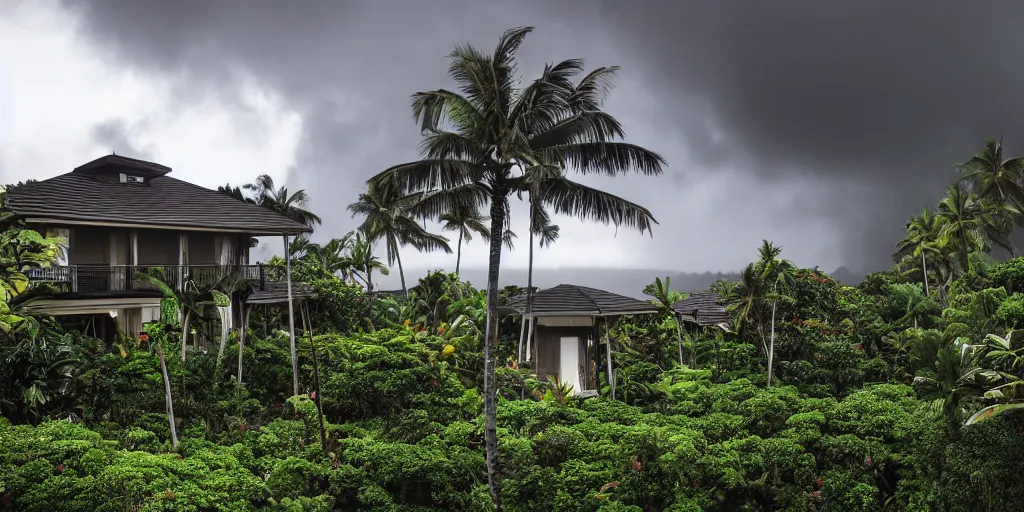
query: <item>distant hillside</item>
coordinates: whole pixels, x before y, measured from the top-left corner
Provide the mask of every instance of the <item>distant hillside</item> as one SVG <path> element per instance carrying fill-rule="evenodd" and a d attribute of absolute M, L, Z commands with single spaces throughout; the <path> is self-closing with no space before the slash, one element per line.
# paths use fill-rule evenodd
<path fill-rule="evenodd" d="M 535 286 L 542 288 L 552 287 L 561 284 L 572 284 L 596 288 L 636 298 L 645 298 L 642 292 L 643 288 L 654 281 L 656 277 L 670 277 L 671 288 L 686 292 L 705 289 L 719 279 L 734 280 L 739 279 L 739 274 L 718 272 L 692 273 L 650 269 L 564 268 L 562 269 L 535 269 L 533 280 Z M 526 286 L 527 276 L 526 269 L 501 269 L 501 286 L 515 285 Z M 848 285 L 857 285 L 863 277 L 845 267 L 841 267 L 831 274 L 838 280 Z M 483 287 L 486 283 L 486 269 L 462 269 L 462 277 L 478 287 Z M 382 289 L 398 289 L 401 285 L 396 271 L 378 281 Z M 407 270 L 407 281 L 411 287 L 426 271 L 422 270 Z"/>
<path fill-rule="evenodd" d="M 691 273 L 644 269 L 600 269 L 565 268 L 563 269 L 535 269 L 533 278 L 534 286 L 546 288 L 562 284 L 572 284 L 591 287 L 637 298 L 645 298 L 642 292 L 643 288 L 657 277 L 669 277 L 672 288 L 681 291 L 689 291 L 705 289 L 718 279 L 738 279 L 738 273 Z M 524 269 L 501 269 L 501 286 L 526 286 L 528 272 Z M 478 287 L 483 287 L 486 283 L 486 269 L 462 269 L 462 277 Z M 382 288 L 395 289 L 401 287 L 396 272 L 379 282 Z M 409 271 L 408 283 L 414 283 L 415 279 L 423 275 L 423 270 Z"/>

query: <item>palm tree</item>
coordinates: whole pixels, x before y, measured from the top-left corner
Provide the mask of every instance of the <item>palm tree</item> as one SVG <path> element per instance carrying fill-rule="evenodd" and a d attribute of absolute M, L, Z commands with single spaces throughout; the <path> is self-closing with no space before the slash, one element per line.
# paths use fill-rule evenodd
<path fill-rule="evenodd" d="M 981 200 L 986 201 L 991 201 L 1012 206 L 1018 209 L 1024 208 L 1024 157 L 1014 157 L 1004 158 L 1002 139 L 997 140 L 987 138 L 985 147 L 965 163 L 957 164 L 957 169 L 962 173 L 961 180 L 971 185 Z"/>
<path fill-rule="evenodd" d="M 532 279 L 534 263 L 534 237 L 538 235 L 540 247 L 547 247 L 556 241 L 560 234 L 560 227 L 553 224 L 549 213 L 541 199 L 542 188 L 547 191 L 548 187 L 544 187 L 546 174 L 543 170 L 547 168 L 538 166 L 527 173 L 528 177 L 525 181 L 528 196 L 529 222 L 528 276 L 526 293 L 527 297 L 522 324 L 524 331 L 526 327 L 526 319 L 532 324 L 532 311 L 534 290 Z M 523 358 L 521 345 L 517 353 L 517 357 Z M 527 338 L 532 337 L 533 330 L 531 325 Z M 522 344 L 522 331 L 519 344 Z"/>
<path fill-rule="evenodd" d="M 286 186 L 276 188 L 273 179 L 268 175 L 260 175 L 254 183 L 243 185 L 244 189 L 252 191 L 255 204 L 276 212 L 288 218 L 312 228 L 322 223 L 321 218 L 305 208 L 310 199 L 305 190 L 299 190 L 290 194 Z"/>
<path fill-rule="evenodd" d="M 941 200 L 937 209 L 937 215 L 944 224 L 941 234 L 941 245 L 950 247 L 957 255 L 962 271 L 969 271 L 969 254 L 979 250 L 987 250 L 993 243 L 1014 253 L 1013 248 L 1007 236 L 1009 221 L 1019 215 L 1019 209 L 1009 204 L 984 203 L 974 194 L 959 184 L 954 184 L 947 187 L 947 195 Z"/>
<path fill-rule="evenodd" d="M 488 240 L 490 235 L 489 227 L 485 224 L 489 219 L 485 216 L 481 215 L 475 205 L 467 204 L 458 204 L 455 210 L 440 215 L 439 220 L 443 222 L 443 229 L 449 231 L 458 231 L 459 235 L 457 249 L 457 260 L 455 274 L 459 274 L 461 259 L 461 247 L 464 240 L 471 241 L 474 233 L 480 235 L 484 240 Z"/>
<path fill-rule="evenodd" d="M 458 85 L 459 93 L 443 89 L 413 94 L 413 113 L 424 135 L 421 145 L 422 160 L 391 167 L 369 181 L 395 183 L 406 193 L 437 190 L 423 207 L 433 215 L 453 210 L 452 205 L 465 201 L 481 206 L 489 203 L 491 226 L 487 296 L 488 318 L 484 338 L 485 443 L 489 490 L 499 511 L 495 373 L 493 347 L 496 329 L 502 236 L 508 229 L 509 195 L 524 189 L 524 171 L 541 164 L 573 169 L 582 174 L 619 175 L 633 170 L 647 175 L 661 174 L 664 161 L 657 153 L 621 141 L 625 134 L 618 120 L 601 110 L 603 97 L 609 89 L 617 67 L 598 68 L 574 84 L 573 79 L 583 71 L 583 60 L 573 59 L 547 66 L 542 75 L 524 88 L 520 88 L 515 54 L 532 27 L 521 27 L 504 32 L 493 53 L 486 53 L 470 45 L 458 45 L 450 55 L 449 75 Z M 614 196 L 589 189 L 577 189 L 560 200 L 547 200 L 554 212 L 646 229 L 654 222 L 648 210 L 640 208 L 598 208 L 609 203 Z M 580 200 L 584 192 L 590 200 Z"/>
<path fill-rule="evenodd" d="M 772 290 L 771 296 L 772 300 L 769 343 L 767 347 L 768 373 L 767 385 L 770 387 L 772 383 L 775 333 L 775 324 L 778 301 L 780 297 L 779 292 L 779 287 L 788 288 L 793 284 L 796 267 L 790 260 L 780 259 L 781 248 L 764 239 L 759 251 L 760 260 L 758 264 L 763 282 L 771 284 Z"/>
<path fill-rule="evenodd" d="M 361 215 L 365 217 L 360 229 L 371 243 L 381 239 L 385 241 L 387 259 L 389 265 L 398 264 L 403 292 L 407 298 L 408 292 L 399 250 L 401 245 L 410 245 L 421 251 L 440 250 L 451 253 L 447 238 L 427 232 L 414 218 L 414 210 L 424 196 L 421 192 L 402 196 L 396 188 L 388 184 L 369 183 L 366 192 L 360 194 L 357 201 L 347 206 L 353 215 Z"/>
<path fill-rule="evenodd" d="M 351 267 L 352 281 L 355 282 L 357 277 L 366 285 L 367 319 L 372 314 L 373 284 L 372 275 L 374 270 L 378 270 L 383 275 L 390 275 L 387 267 L 378 257 L 373 254 L 373 244 L 360 232 L 355 233 L 349 253 Z"/>
<path fill-rule="evenodd" d="M 227 185 L 217 187 L 217 191 L 222 194 L 237 200 L 249 203 L 255 203 L 255 200 L 250 197 L 245 196 L 241 188 L 237 186 L 232 186 L 229 182 Z"/>
<path fill-rule="evenodd" d="M 926 295 L 930 295 L 928 280 L 927 254 L 937 255 L 941 253 L 940 243 L 944 226 L 941 217 L 935 215 L 932 209 L 925 208 L 919 216 L 912 216 L 906 227 L 906 236 L 897 246 L 897 255 L 910 255 L 916 258 L 920 258 L 925 291 Z"/>
<path fill-rule="evenodd" d="M 303 264 L 317 266 L 332 275 L 341 274 L 342 277 L 347 277 L 349 270 L 353 265 L 349 254 L 354 244 L 354 233 L 348 233 L 341 238 L 335 238 L 322 245 L 314 243 L 308 243 L 302 248 L 304 253 L 299 261 Z M 296 241 L 304 238 L 299 236 Z"/>
<path fill-rule="evenodd" d="M 373 254 L 373 244 L 369 242 L 362 233 L 356 231 L 349 254 L 351 261 L 351 269 L 353 281 L 357 278 L 362 281 L 366 288 L 368 293 L 373 293 L 372 274 L 375 269 L 385 276 L 389 275 L 388 267 L 377 256 Z"/>
<path fill-rule="evenodd" d="M 660 277 L 656 277 L 654 283 L 647 285 L 643 290 L 644 294 L 652 297 L 651 302 L 660 308 L 662 312 L 671 315 L 676 326 L 678 351 L 679 362 L 680 366 L 684 366 L 683 341 L 683 335 L 679 319 L 672 308 L 672 305 L 683 300 L 685 296 L 679 292 L 671 289 L 670 281 L 670 277 L 667 276 L 663 282 Z"/>

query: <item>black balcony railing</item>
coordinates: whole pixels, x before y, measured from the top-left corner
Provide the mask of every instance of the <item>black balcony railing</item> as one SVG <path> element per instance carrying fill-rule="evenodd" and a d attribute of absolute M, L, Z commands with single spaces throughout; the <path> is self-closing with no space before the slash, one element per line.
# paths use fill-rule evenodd
<path fill-rule="evenodd" d="M 197 288 L 202 289 L 228 280 L 245 279 L 257 290 L 264 290 L 268 283 L 285 281 L 284 267 L 258 264 L 254 265 L 80 265 L 56 266 L 29 270 L 26 274 L 31 283 L 47 283 L 56 287 L 60 292 L 81 293 L 125 292 L 136 291 L 157 291 L 161 289 L 145 278 L 141 278 L 140 274 L 162 274 L 163 281 L 176 290 L 182 290 L 187 283 L 193 283 Z"/>

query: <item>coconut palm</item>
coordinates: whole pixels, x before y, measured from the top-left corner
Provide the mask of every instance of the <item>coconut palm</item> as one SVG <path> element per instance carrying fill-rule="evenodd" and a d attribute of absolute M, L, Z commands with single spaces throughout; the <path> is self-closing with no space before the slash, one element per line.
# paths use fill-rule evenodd
<path fill-rule="evenodd" d="M 489 219 L 481 214 L 475 205 L 469 204 L 459 204 L 454 210 L 440 215 L 439 219 L 443 224 L 442 229 L 449 231 L 457 231 L 459 235 L 457 247 L 457 260 L 454 274 L 459 274 L 461 259 L 461 248 L 464 240 L 468 242 L 472 240 L 474 233 L 480 236 L 485 240 L 489 240 L 490 230 L 486 223 Z"/>
<path fill-rule="evenodd" d="M 305 190 L 299 190 L 290 194 L 286 186 L 276 188 L 273 179 L 268 175 L 260 175 L 254 183 L 243 185 L 244 189 L 252 191 L 253 203 L 276 212 L 290 219 L 312 228 L 322 223 L 321 218 L 305 208 L 310 199 Z"/>
<path fill-rule="evenodd" d="M 921 216 L 912 216 L 906 227 L 906 236 L 897 246 L 897 255 L 904 256 L 909 255 L 916 259 L 920 258 L 925 291 L 926 295 L 930 295 L 928 280 L 928 272 L 927 259 L 929 255 L 937 256 L 941 254 L 940 243 L 944 226 L 942 218 L 936 215 L 933 210 L 927 208 L 922 211 Z"/>
<path fill-rule="evenodd" d="M 389 265 L 398 264 L 403 292 L 407 298 L 408 291 L 399 250 L 402 245 L 410 245 L 420 251 L 442 250 L 452 254 L 447 238 L 427 232 L 416 220 L 413 212 L 424 196 L 421 192 L 402 196 L 397 188 L 387 183 L 370 183 L 366 191 L 360 194 L 357 201 L 347 206 L 354 216 L 361 215 L 365 217 L 360 229 L 371 243 L 381 239 L 385 240 L 386 254 Z"/>
<path fill-rule="evenodd" d="M 217 191 L 222 194 L 237 200 L 250 203 L 256 202 L 250 197 L 245 196 L 241 188 L 237 186 L 233 186 L 229 183 L 223 186 L 218 186 Z"/>
<path fill-rule="evenodd" d="M 509 226 L 509 195 L 524 189 L 524 171 L 538 165 L 551 165 L 585 174 L 617 175 L 633 171 L 649 175 L 661 174 L 664 160 L 654 152 L 621 141 L 625 134 L 619 122 L 600 108 L 617 67 L 598 68 L 574 84 L 573 79 L 583 71 L 583 60 L 573 59 L 547 66 L 539 78 L 520 89 L 515 54 L 532 28 L 524 27 L 505 31 L 493 53 L 486 53 L 470 45 L 458 45 L 450 55 L 449 75 L 458 85 L 458 92 L 441 89 L 413 94 L 413 114 L 422 129 L 421 160 L 391 167 L 369 181 L 394 183 L 405 193 L 434 191 L 422 206 L 434 216 L 453 210 L 452 205 L 465 202 L 488 207 L 491 226 L 487 296 L 488 317 L 484 339 L 485 446 L 490 495 L 499 511 L 495 373 L 493 349 L 496 328 L 502 236 Z M 648 211 L 641 208 L 605 208 L 615 196 L 590 189 L 574 188 L 558 200 L 548 200 L 554 212 L 646 229 L 655 222 Z"/>
<path fill-rule="evenodd" d="M 534 238 L 539 237 L 539 247 L 547 247 L 556 241 L 560 233 L 560 227 L 553 224 L 550 214 L 543 200 L 543 194 L 550 189 L 548 180 L 563 179 L 565 174 L 555 167 L 554 172 L 547 172 L 550 167 L 536 166 L 528 170 L 527 177 L 524 182 L 528 197 L 529 225 L 528 270 L 526 294 L 527 298 L 523 318 L 522 328 L 526 330 L 526 318 L 532 320 L 532 312 L 534 288 L 532 280 L 534 264 Z M 523 357 L 522 350 L 522 341 L 523 337 L 521 332 L 519 349 L 516 357 Z"/>
<path fill-rule="evenodd" d="M 303 264 L 316 266 L 333 275 L 347 276 L 352 265 L 349 253 L 354 245 L 354 233 L 348 233 L 341 238 L 335 238 L 322 245 L 314 243 L 307 243 L 303 248 L 303 257 L 297 261 Z M 297 241 L 305 237 L 298 237 Z"/>
<path fill-rule="evenodd" d="M 781 296 L 779 288 L 788 289 L 794 284 L 796 267 L 793 263 L 785 259 L 780 259 L 781 248 L 764 239 L 759 251 L 760 258 L 758 264 L 762 282 L 771 286 L 771 296 L 772 305 L 771 309 L 769 342 L 766 348 L 768 367 L 768 373 L 767 386 L 772 386 L 776 314 L 778 303 Z"/>
<path fill-rule="evenodd" d="M 962 173 L 961 180 L 969 184 L 981 200 L 1010 205 L 1018 209 L 1024 208 L 1024 157 L 1004 157 L 1002 139 L 997 140 L 987 139 L 984 148 L 974 155 L 965 163 L 957 164 L 957 169 Z"/>
<path fill-rule="evenodd" d="M 999 246 L 1013 253 L 1013 247 L 1007 236 L 1013 218 L 1019 215 L 1019 209 L 1009 204 L 983 202 L 974 194 L 960 184 L 952 184 L 947 187 L 947 195 L 940 201 L 936 213 L 943 223 L 940 245 L 949 247 L 957 256 L 961 271 L 970 271 L 968 257 L 970 253 L 981 250 L 988 250 L 993 245 Z"/>
<path fill-rule="evenodd" d="M 366 288 L 368 294 L 372 294 L 373 290 L 372 275 L 375 269 L 385 276 L 389 275 L 389 269 L 377 256 L 373 254 L 373 244 L 369 242 L 362 233 L 356 231 L 349 253 L 349 257 L 351 261 L 351 270 L 353 282 L 357 278 L 362 281 Z"/>

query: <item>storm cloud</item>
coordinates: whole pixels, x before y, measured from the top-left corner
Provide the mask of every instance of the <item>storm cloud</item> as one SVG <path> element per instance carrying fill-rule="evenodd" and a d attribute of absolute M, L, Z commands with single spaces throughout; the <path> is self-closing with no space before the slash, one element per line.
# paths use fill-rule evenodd
<path fill-rule="evenodd" d="M 489 50 L 504 29 L 521 25 L 537 26 L 520 52 L 524 79 L 534 77 L 546 62 L 582 56 L 590 66 L 623 65 L 619 85 L 606 107 L 624 123 L 630 140 L 662 153 L 669 162 L 665 177 L 582 180 L 649 206 L 660 222 L 653 238 L 564 219 L 562 240 L 537 260 L 540 266 L 588 265 L 588 255 L 600 264 L 696 271 L 733 271 L 752 258 L 762 237 L 781 243 L 785 255 L 803 265 L 874 270 L 886 265 L 907 215 L 937 201 L 946 183 L 953 179 L 952 163 L 968 158 L 989 137 L 1005 136 L 1009 152 L 1024 152 L 1024 122 L 1016 119 L 1024 75 L 1015 62 L 1024 41 L 1015 25 L 1024 7 L 1010 2 L 931 2 L 928 9 L 877 1 L 840 4 L 809 1 L 756 2 L 412 1 L 335 2 L 213 1 L 142 2 L 107 0 L 68 0 L 59 5 L 75 20 L 76 37 L 113 67 L 158 77 L 168 84 L 174 101 L 184 105 L 212 102 L 232 108 L 238 132 L 258 138 L 270 129 L 240 91 L 254 88 L 269 91 L 301 118 L 301 131 L 287 178 L 290 188 L 307 188 L 324 223 L 320 236 L 336 236 L 356 225 L 343 208 L 354 199 L 366 178 L 390 165 L 416 157 L 418 134 L 408 109 L 411 92 L 448 86 L 446 55 L 456 43 L 469 42 Z M 427 267 L 443 260 L 430 254 L 420 262 Z"/>

